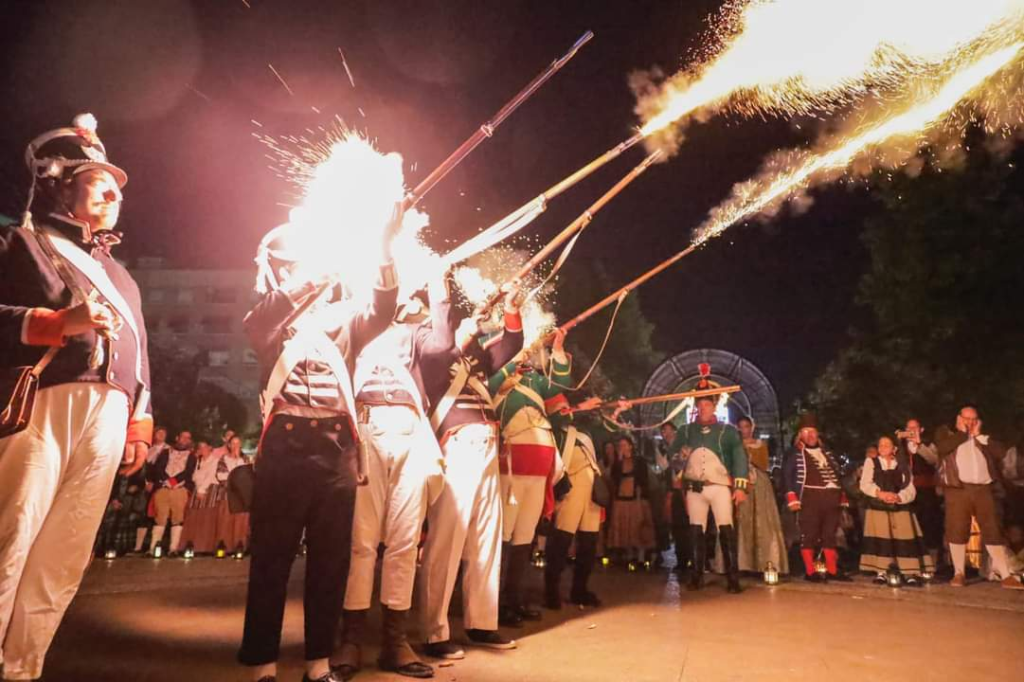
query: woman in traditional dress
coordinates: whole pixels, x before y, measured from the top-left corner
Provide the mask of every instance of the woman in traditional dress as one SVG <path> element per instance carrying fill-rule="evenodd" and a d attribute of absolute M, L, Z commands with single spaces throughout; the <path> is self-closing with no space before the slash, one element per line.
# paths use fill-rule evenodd
<path fill-rule="evenodd" d="M 633 441 L 627 436 L 621 434 L 616 441 L 617 459 L 611 469 L 611 479 L 613 496 L 607 539 L 607 548 L 620 552 L 631 568 L 644 567 L 647 552 L 655 547 L 654 529 L 649 496 L 647 463 L 641 458 L 635 457 Z"/>
<path fill-rule="evenodd" d="M 783 531 L 773 486 L 768 472 L 769 452 L 767 443 L 755 436 L 753 420 L 745 416 L 739 419 L 737 424 L 749 461 L 749 494 L 746 503 L 735 506 L 739 570 L 762 573 L 770 563 L 779 573 L 788 574 L 788 559 Z"/>
<path fill-rule="evenodd" d="M 231 472 L 238 467 L 249 463 L 242 452 L 242 439 L 234 435 L 228 442 L 226 452 L 219 458 L 215 472 L 216 504 L 216 537 L 218 546 L 222 543 L 230 552 L 238 549 L 247 550 L 249 537 L 249 513 L 232 513 L 229 508 L 227 480 Z"/>
<path fill-rule="evenodd" d="M 934 570 L 934 564 L 926 549 L 921 528 L 911 509 L 916 493 L 910 468 L 905 460 L 898 457 L 894 440 L 886 435 L 878 440 L 878 457 L 866 459 L 860 481 L 860 488 L 868 500 L 859 570 L 876 573 L 876 583 L 885 584 L 888 570 L 894 567 L 903 577 L 907 585 L 920 587 L 923 574 L 931 574 Z"/>
<path fill-rule="evenodd" d="M 213 553 L 216 547 L 215 541 L 217 520 L 216 497 L 210 494 L 214 483 L 214 474 L 221 453 L 220 449 L 215 450 L 206 441 L 199 441 L 196 447 L 197 464 L 193 478 L 195 490 L 189 501 L 182 529 L 181 545 L 185 550 L 190 548 L 198 554 Z"/>

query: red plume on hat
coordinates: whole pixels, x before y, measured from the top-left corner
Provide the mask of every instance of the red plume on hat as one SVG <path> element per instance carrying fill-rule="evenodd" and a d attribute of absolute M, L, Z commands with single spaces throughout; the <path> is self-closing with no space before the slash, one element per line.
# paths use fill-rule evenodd
<path fill-rule="evenodd" d="M 696 390 L 705 390 L 714 388 L 710 380 L 711 367 L 709 363 L 700 363 L 698 366 L 700 377 L 696 386 Z M 698 400 L 702 399 L 714 401 L 716 396 L 703 396 L 697 399 Z"/>

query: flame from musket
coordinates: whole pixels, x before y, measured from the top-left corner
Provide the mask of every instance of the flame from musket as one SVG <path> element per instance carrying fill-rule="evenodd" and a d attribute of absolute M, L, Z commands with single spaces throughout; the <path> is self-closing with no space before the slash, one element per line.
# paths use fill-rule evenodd
<path fill-rule="evenodd" d="M 699 73 L 681 72 L 660 86 L 653 94 L 642 96 L 637 108 L 644 122 L 642 133 L 647 137 L 702 109 L 729 107 L 743 114 L 806 114 L 822 110 L 831 111 L 869 92 L 877 96 L 968 52 L 977 52 L 978 44 L 1005 46 L 1017 38 L 1024 15 L 1024 0 L 780 0 L 754 0 L 732 4 L 716 29 L 725 46 Z"/>
<path fill-rule="evenodd" d="M 279 139 L 265 135 L 256 135 L 272 152 L 278 172 L 295 186 L 300 201 L 290 212 L 290 222 L 297 227 L 298 243 L 290 246 L 301 254 L 300 268 L 303 275 L 312 278 L 337 273 L 355 302 L 364 304 L 371 297 L 376 280 L 384 232 L 395 204 L 406 196 L 401 155 L 381 152 L 364 136 L 350 130 L 339 122 L 335 129 L 321 129 L 323 140 L 314 140 L 307 136 Z M 423 231 L 430 219 L 422 210 L 406 210 L 402 227 L 392 247 L 400 284 L 400 300 L 438 276 L 448 264 L 423 241 Z M 480 306 L 528 257 L 504 246 L 479 255 L 473 262 L 458 269 L 455 280 L 471 307 Z M 524 333 L 528 343 L 553 326 L 554 318 L 543 295 L 523 306 Z M 495 317 L 494 329 L 501 328 Z"/>
<path fill-rule="evenodd" d="M 979 91 L 989 79 L 1012 63 L 1024 46 L 1023 41 L 977 59 L 949 78 L 929 97 L 900 113 L 857 133 L 851 138 L 827 152 L 816 154 L 795 151 L 781 168 L 768 168 L 758 178 L 736 186 L 729 201 L 711 212 L 709 219 L 698 229 L 693 244 L 700 244 L 720 234 L 731 225 L 757 214 L 815 182 L 826 182 L 845 170 L 860 156 L 873 149 L 900 139 L 908 139 L 917 149 L 925 140 L 925 133 L 944 119 L 964 100 L 984 93 Z"/>

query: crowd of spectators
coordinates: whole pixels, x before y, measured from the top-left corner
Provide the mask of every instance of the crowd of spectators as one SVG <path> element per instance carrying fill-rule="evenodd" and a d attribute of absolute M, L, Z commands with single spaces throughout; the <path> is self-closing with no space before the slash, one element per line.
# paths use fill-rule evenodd
<path fill-rule="evenodd" d="M 96 542 L 95 553 L 109 558 L 128 555 L 156 557 L 188 557 L 207 554 L 239 556 L 247 552 L 249 543 L 249 518 L 246 512 L 232 513 L 228 481 L 233 471 L 252 462 L 242 449 L 242 440 L 233 430 L 227 430 L 215 445 L 207 440 L 194 440 L 191 432 L 182 430 L 169 442 L 166 428 L 157 427 L 144 467 L 133 473 L 118 472 Z"/>

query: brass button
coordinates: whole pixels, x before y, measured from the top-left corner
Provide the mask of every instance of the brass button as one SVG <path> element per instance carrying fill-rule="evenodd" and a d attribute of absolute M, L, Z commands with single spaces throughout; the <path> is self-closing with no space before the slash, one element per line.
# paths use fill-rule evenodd
<path fill-rule="evenodd" d="M 314 419 L 312 419 L 309 423 L 312 428 L 316 428 L 319 424 L 318 420 Z"/>
<path fill-rule="evenodd" d="M 285 425 L 285 429 L 289 431 L 293 430 L 295 425 L 291 422 L 287 422 Z"/>

